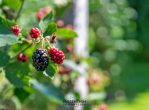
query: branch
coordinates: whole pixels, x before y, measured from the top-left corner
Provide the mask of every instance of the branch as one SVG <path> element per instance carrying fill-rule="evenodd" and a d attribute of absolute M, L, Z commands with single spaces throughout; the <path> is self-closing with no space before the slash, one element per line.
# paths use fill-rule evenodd
<path fill-rule="evenodd" d="M 26 0 L 22 0 L 22 2 L 18 12 L 15 18 L 15 20 L 16 22 L 19 17 L 24 4 L 24 1 Z"/>

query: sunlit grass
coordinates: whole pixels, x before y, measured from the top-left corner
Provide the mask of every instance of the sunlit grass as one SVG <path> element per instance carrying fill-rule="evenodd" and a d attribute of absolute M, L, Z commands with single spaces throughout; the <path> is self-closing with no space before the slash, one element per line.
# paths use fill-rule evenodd
<path fill-rule="evenodd" d="M 137 96 L 133 101 L 129 102 L 125 101 L 126 102 L 116 102 L 112 104 L 111 104 L 109 108 L 111 108 L 108 110 L 148 110 L 149 108 L 149 92 L 145 92 L 147 93 L 143 93 Z"/>

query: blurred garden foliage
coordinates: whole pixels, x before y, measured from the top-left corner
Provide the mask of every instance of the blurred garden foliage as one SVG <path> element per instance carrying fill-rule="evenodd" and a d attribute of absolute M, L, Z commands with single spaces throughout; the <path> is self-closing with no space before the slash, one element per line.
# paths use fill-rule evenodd
<path fill-rule="evenodd" d="M 113 2 L 112 2 L 108 0 L 101 0 L 100 3 L 97 1 L 90 1 L 90 23 L 91 27 L 90 30 L 91 38 L 92 40 L 90 40 L 92 45 L 95 45 L 93 46 L 89 46 L 93 48 L 91 48 L 91 55 L 96 58 L 96 56 L 100 57 L 100 61 L 98 63 L 99 66 L 108 69 L 111 73 L 112 79 L 112 83 L 110 88 L 110 93 L 113 93 L 113 91 L 118 90 L 124 90 L 129 99 L 130 98 L 136 94 L 136 93 L 141 92 L 148 90 L 148 72 L 149 74 L 148 65 L 148 39 L 148 20 L 147 22 L 148 16 L 147 18 L 148 12 L 148 1 L 142 1 L 140 0 L 136 2 L 135 0 L 113 0 Z M 96 36 L 99 38 L 93 38 Z M 95 41 L 93 41 L 93 39 L 95 39 Z M 92 41 L 96 43 L 92 43 Z M 94 21 L 99 21 L 97 22 Z"/>
<path fill-rule="evenodd" d="M 109 98 L 106 99 L 112 102 L 113 97 L 115 101 L 115 105 L 111 105 L 111 110 L 145 110 L 148 108 L 147 104 L 147 97 L 143 97 L 135 98 L 134 102 L 134 97 L 138 97 L 138 94 L 142 94 L 148 90 L 149 81 L 148 80 L 149 74 L 149 70 L 148 68 L 149 64 L 148 60 L 149 56 L 148 44 L 149 40 L 148 35 L 149 35 L 148 28 L 148 10 L 149 4 L 148 6 L 149 1 L 147 0 L 143 1 L 139 0 L 138 1 L 134 0 L 111 0 L 113 1 L 107 0 L 100 0 L 100 4 L 98 1 L 90 1 L 90 26 L 91 24 L 90 33 L 91 39 L 95 39 L 95 41 L 90 40 L 91 44 L 90 45 L 94 45 L 94 49 L 92 46 L 91 51 L 92 52 L 91 56 L 93 56 L 94 60 L 100 57 L 100 61 L 95 64 L 101 67 L 109 70 L 111 74 L 111 85 L 108 89 Z M 131 102 L 125 103 L 126 99 Z M 148 92 L 143 95 L 148 95 Z M 94 22 L 98 20 L 100 22 Z M 117 103 L 120 101 L 122 103 Z M 95 44 L 92 42 L 96 42 Z M 143 101 L 144 99 L 145 103 Z"/>

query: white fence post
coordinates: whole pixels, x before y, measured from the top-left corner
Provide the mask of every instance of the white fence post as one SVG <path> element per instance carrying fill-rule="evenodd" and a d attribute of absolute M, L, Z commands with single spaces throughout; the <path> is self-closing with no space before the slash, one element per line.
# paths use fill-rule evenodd
<path fill-rule="evenodd" d="M 78 36 L 75 40 L 75 51 L 78 56 L 83 57 L 87 57 L 88 55 L 87 40 L 88 42 L 88 0 L 74 0 L 74 15 L 75 13 L 74 22 L 74 30 L 77 32 Z M 81 97 L 81 99 L 86 100 L 87 98 L 88 93 L 87 76 L 85 73 L 84 75 L 82 75 L 76 80 L 75 85 L 75 90 L 76 90 L 80 93 Z M 78 105 L 74 107 L 74 110 L 83 110 L 83 106 L 79 105 Z M 84 65 L 85 65 L 83 62 L 81 65 L 80 63 L 80 68 L 82 68 L 86 69 Z"/>

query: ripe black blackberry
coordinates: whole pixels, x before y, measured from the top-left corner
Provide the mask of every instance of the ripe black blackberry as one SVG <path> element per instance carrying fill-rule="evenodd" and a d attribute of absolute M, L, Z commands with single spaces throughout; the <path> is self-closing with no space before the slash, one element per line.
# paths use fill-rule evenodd
<path fill-rule="evenodd" d="M 49 59 L 47 54 L 47 50 L 46 49 L 42 49 L 40 48 L 36 50 L 33 54 L 32 58 L 33 62 L 33 66 L 35 67 L 37 71 L 44 71 L 47 67 L 49 63 Z"/>

